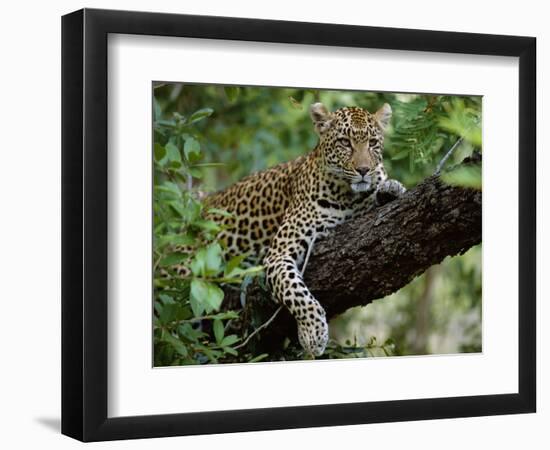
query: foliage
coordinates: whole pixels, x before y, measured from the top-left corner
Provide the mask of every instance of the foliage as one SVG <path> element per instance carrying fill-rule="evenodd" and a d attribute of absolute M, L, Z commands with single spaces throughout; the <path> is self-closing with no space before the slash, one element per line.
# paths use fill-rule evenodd
<path fill-rule="evenodd" d="M 471 188 L 480 190 L 482 186 L 481 183 L 481 167 L 477 166 L 463 166 L 455 169 L 449 172 L 442 174 L 441 179 L 447 184 Z"/>
<path fill-rule="evenodd" d="M 349 339 L 347 339 L 344 345 L 343 345 L 336 341 L 330 341 L 323 356 L 328 359 L 355 358 L 375 357 L 394 356 L 395 354 L 395 345 L 393 340 L 389 337 L 383 344 L 378 344 L 376 336 L 371 336 L 365 344 L 359 344 L 355 338 L 353 342 Z"/>
<path fill-rule="evenodd" d="M 154 141 L 154 170 L 155 365 L 174 365 L 219 362 L 242 362 L 276 359 L 273 355 L 254 350 L 254 346 L 239 347 L 253 330 L 238 328 L 245 314 L 249 314 L 245 304 L 235 305 L 228 311 L 222 305 L 224 295 L 220 285 L 232 285 L 239 289 L 262 270 L 258 267 L 243 267 L 243 257 L 227 261 L 222 258 L 222 244 L 215 239 L 221 225 L 205 218 L 206 208 L 200 200 L 202 194 L 224 188 L 251 173 L 294 158 L 313 149 L 317 142 L 307 110 L 312 102 L 321 101 L 330 109 L 352 105 L 361 106 L 374 113 L 385 101 L 392 106 L 393 118 L 385 142 L 385 164 L 390 175 L 410 187 L 433 173 L 446 152 L 459 138 L 464 139 L 448 160 L 447 167 L 457 163 L 475 149 L 481 150 L 481 97 L 336 91 L 293 88 L 272 88 L 159 83 L 153 89 Z M 388 305 L 385 317 L 377 317 L 378 322 L 389 324 L 398 306 L 400 316 L 408 319 L 395 322 L 389 329 L 378 330 L 371 319 L 378 310 L 374 304 L 360 310 L 353 309 L 331 324 L 332 340 L 324 357 L 331 358 L 415 353 L 408 332 L 415 323 L 416 299 L 422 298 L 423 275 L 390 298 L 378 303 Z M 450 311 L 462 315 L 480 311 L 481 288 L 471 293 L 472 303 L 460 308 L 452 299 L 450 288 L 463 292 L 472 279 L 455 262 L 467 258 L 479 269 L 481 259 L 479 255 L 458 257 L 442 264 L 438 279 L 445 279 L 445 289 L 439 290 L 429 308 L 438 308 L 444 304 L 448 316 Z M 481 188 L 481 173 L 456 171 L 442 176 L 447 183 Z M 186 261 L 192 272 L 189 276 L 176 276 L 170 266 Z M 480 348 L 480 336 L 461 343 L 473 350 Z M 288 358 L 301 357 L 299 350 L 290 345 L 286 350 Z M 368 318 L 367 335 L 357 333 L 357 324 L 365 324 L 365 313 Z M 256 329 L 269 318 L 255 319 L 252 312 L 252 324 Z M 480 320 L 474 321 L 472 337 L 480 330 Z M 448 325 L 443 320 L 440 325 L 430 322 L 434 329 Z"/>
<path fill-rule="evenodd" d="M 193 179 L 201 179 L 204 170 L 213 165 L 201 163 L 201 139 L 196 132 L 195 124 L 209 117 L 214 110 L 207 108 L 202 108 L 185 117 L 175 112 L 170 120 L 163 117 L 161 106 L 154 99 L 154 168 L 154 267 L 155 277 L 154 324 L 155 366 L 219 362 L 239 355 L 235 347 L 241 338 L 230 332 L 230 322 L 239 319 L 239 312 L 231 311 L 219 312 L 225 294 L 219 283 L 241 284 L 245 277 L 260 273 L 261 267 L 240 268 L 243 258 L 239 257 L 224 262 L 222 244 L 215 239 L 222 226 L 204 217 L 205 208 L 193 189 Z M 183 263 L 192 270 L 188 277 L 175 274 L 173 265 Z M 220 214 L 228 214 L 222 210 L 211 211 Z"/>

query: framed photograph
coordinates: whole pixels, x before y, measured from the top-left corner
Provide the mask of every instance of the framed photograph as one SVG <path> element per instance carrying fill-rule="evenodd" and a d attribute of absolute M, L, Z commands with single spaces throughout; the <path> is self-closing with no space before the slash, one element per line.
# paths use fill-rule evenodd
<path fill-rule="evenodd" d="M 62 17 L 62 208 L 62 433 L 83 441 L 93 441 L 534 412 L 536 407 L 535 282 L 535 131 L 535 38 L 246 19 L 84 9 Z"/>

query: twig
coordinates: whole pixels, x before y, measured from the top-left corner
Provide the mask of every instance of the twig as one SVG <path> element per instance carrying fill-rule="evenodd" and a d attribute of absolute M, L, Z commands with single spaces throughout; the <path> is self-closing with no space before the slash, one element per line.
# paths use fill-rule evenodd
<path fill-rule="evenodd" d="M 165 256 L 164 251 L 162 252 L 160 252 L 160 254 L 158 258 L 154 263 L 153 268 L 153 273 L 155 273 L 161 261 L 164 257 Z"/>
<path fill-rule="evenodd" d="M 271 317 L 265 322 L 257 328 L 240 344 L 234 347 L 234 349 L 238 349 L 246 346 L 251 339 L 253 337 L 259 333 L 263 329 L 267 328 L 273 321 L 282 309 L 284 305 L 280 305 Z M 316 239 L 316 233 L 314 230 L 313 234 L 312 239 L 309 245 L 304 261 L 301 272 L 302 276 L 304 274 L 313 246 Z"/>
<path fill-rule="evenodd" d="M 451 155 L 456 148 L 462 143 L 463 139 L 463 137 L 459 137 L 457 140 L 450 149 L 441 160 L 438 165 L 435 172 L 434 171 L 434 175 L 438 175 L 440 174 L 443 167 L 447 160 Z"/>
<path fill-rule="evenodd" d="M 302 276 L 304 275 L 306 267 L 308 263 L 311 252 L 317 236 L 316 235 L 316 230 L 313 231 L 312 239 L 308 247 L 308 248 L 304 261 L 301 271 Z"/>
<path fill-rule="evenodd" d="M 263 329 L 270 325 L 270 324 L 276 317 L 283 307 L 281 304 L 276 311 L 274 313 L 266 322 L 261 325 L 248 336 L 246 340 L 237 346 L 234 347 L 234 349 L 238 349 L 243 347 L 247 345 L 251 338 L 257 334 Z"/>

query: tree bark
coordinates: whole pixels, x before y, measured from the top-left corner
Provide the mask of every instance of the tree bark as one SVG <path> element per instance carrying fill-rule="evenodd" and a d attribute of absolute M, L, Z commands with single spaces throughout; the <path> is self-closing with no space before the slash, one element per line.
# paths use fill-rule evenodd
<path fill-rule="evenodd" d="M 430 267 L 441 262 L 446 257 L 461 254 L 481 241 L 482 191 L 444 184 L 437 176 L 431 176 L 395 200 L 364 216 L 338 226 L 325 238 L 316 242 L 304 275 L 307 286 L 324 307 L 329 319 L 355 306 L 368 304 L 375 300 L 396 292 Z M 266 330 L 262 330 L 262 341 L 272 340 L 295 330 L 295 323 L 289 315 L 282 313 Z M 253 286 L 247 291 L 246 302 L 249 307 L 263 310 L 261 316 L 268 319 L 278 306 L 261 299 L 261 289 Z M 464 164 L 480 163 L 480 156 L 466 159 Z M 235 302 L 235 293 L 228 293 L 229 298 L 228 305 Z"/>

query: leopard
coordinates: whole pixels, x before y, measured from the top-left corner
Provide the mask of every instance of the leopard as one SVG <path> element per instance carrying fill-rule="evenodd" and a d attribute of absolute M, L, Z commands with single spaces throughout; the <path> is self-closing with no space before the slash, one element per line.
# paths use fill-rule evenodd
<path fill-rule="evenodd" d="M 384 137 L 390 124 L 392 113 L 391 105 L 384 103 L 374 114 L 358 106 L 342 107 L 331 112 L 324 104 L 318 102 L 310 105 L 309 112 L 313 127 L 318 137 L 317 144 L 310 152 L 295 159 L 250 175 L 221 191 L 208 195 L 204 200 L 205 208 L 224 210 L 230 215 L 211 214 L 210 218 L 222 224 L 218 238 L 223 244 L 226 257 L 246 254 L 249 261 L 258 261 L 264 265 L 266 285 L 274 301 L 287 309 L 296 321 L 298 341 L 305 352 L 315 358 L 324 354 L 329 338 L 329 329 L 325 310 L 304 283 L 303 270 L 315 241 L 325 236 L 338 225 L 355 217 L 369 213 L 375 208 L 402 195 L 407 190 L 402 183 L 388 177 L 383 160 Z"/>

